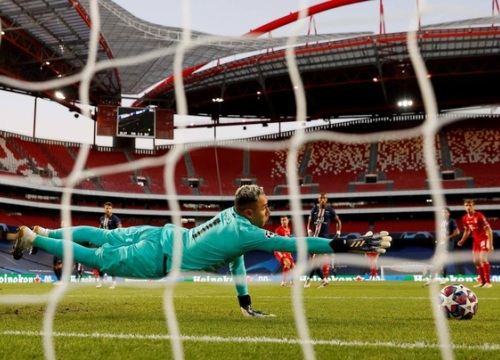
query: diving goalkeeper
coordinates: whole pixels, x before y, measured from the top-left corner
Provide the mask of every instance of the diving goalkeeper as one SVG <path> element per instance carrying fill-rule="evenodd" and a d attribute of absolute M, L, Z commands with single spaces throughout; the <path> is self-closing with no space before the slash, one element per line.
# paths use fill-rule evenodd
<path fill-rule="evenodd" d="M 227 264 L 233 277 L 240 308 L 244 315 L 257 317 L 274 316 L 257 310 L 253 310 L 247 284 L 244 254 L 252 250 L 297 252 L 296 239 L 277 235 L 262 228 L 270 216 L 267 198 L 262 188 L 256 185 L 243 185 L 236 192 L 233 207 L 224 210 L 208 221 L 192 229 L 188 229 L 168 224 L 162 227 L 139 226 L 109 230 L 88 226 L 80 226 L 51 230 L 36 226 L 32 230 L 24 225 L 19 229 L 13 251 L 13 259 L 20 259 L 26 249 L 35 246 L 59 257 L 63 257 L 64 253 L 63 237 L 66 230 L 72 235 L 74 260 L 111 275 L 132 278 L 151 279 L 164 278 L 171 270 L 175 238 L 181 239 L 182 257 L 180 271 L 214 271 Z M 305 237 L 308 253 L 357 252 L 377 252 L 384 253 L 386 248 L 390 247 L 391 237 L 386 233 L 370 235 L 353 240 L 331 239 L 312 237 Z M 88 248 L 80 244 L 90 242 L 99 248 Z"/>

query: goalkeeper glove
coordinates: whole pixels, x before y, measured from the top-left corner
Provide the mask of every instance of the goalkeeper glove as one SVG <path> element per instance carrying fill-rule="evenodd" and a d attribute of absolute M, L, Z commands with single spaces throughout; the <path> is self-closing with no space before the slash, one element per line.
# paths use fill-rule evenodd
<path fill-rule="evenodd" d="M 238 300 L 239 302 L 240 308 L 244 316 L 253 317 L 275 317 L 275 315 L 273 314 L 269 314 L 259 311 L 253 309 L 251 305 L 251 300 L 250 295 L 246 295 L 242 296 L 238 296 Z"/>
<path fill-rule="evenodd" d="M 353 239 L 333 239 L 329 244 L 335 253 L 348 252 L 360 252 L 362 253 L 373 252 L 381 254 L 385 253 L 387 251 L 385 249 L 391 246 L 392 237 L 390 237 L 388 232 L 384 231 L 374 234 L 370 231 L 364 235 L 359 238 Z"/>

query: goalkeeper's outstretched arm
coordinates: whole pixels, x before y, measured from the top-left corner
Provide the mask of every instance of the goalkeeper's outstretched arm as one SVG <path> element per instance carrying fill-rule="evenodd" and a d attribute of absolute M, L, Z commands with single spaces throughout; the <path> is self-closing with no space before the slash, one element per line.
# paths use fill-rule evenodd
<path fill-rule="evenodd" d="M 240 256 L 229 264 L 230 271 L 233 276 L 234 281 L 239 303 L 240 308 L 244 316 L 253 317 L 274 317 L 275 315 L 252 309 L 251 298 L 248 292 L 247 282 L 246 277 L 246 271 L 244 263 L 244 257 Z"/>

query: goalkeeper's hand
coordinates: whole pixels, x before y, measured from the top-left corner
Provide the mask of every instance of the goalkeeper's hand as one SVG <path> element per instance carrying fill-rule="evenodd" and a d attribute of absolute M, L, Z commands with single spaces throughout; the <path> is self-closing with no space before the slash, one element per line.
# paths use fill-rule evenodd
<path fill-rule="evenodd" d="M 387 231 L 383 231 L 374 234 L 370 231 L 364 235 L 359 238 L 353 239 L 335 239 L 330 242 L 330 247 L 336 252 L 356 252 L 365 253 L 372 252 L 382 254 L 386 253 L 386 248 L 389 248 L 391 246 L 392 238 Z"/>
<path fill-rule="evenodd" d="M 239 302 L 240 308 L 244 316 L 251 317 L 275 317 L 275 315 L 274 314 L 270 314 L 259 311 L 253 309 L 251 305 L 251 299 L 249 295 L 246 295 L 242 296 L 238 296 L 238 300 Z"/>
<path fill-rule="evenodd" d="M 362 252 L 375 252 L 381 254 L 385 253 L 387 248 L 391 246 L 392 239 L 387 231 L 382 231 L 379 233 L 374 233 L 369 230 L 366 234 L 357 239 L 348 240 L 348 244 L 352 251 L 356 251 L 358 249 Z"/>

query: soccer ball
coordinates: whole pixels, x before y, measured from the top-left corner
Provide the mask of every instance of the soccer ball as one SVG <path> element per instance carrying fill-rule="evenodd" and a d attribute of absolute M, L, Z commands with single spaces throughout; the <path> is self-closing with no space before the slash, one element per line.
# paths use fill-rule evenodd
<path fill-rule="evenodd" d="M 439 298 L 439 303 L 443 312 L 448 319 L 467 320 L 471 319 L 476 315 L 478 308 L 478 299 L 475 293 L 470 289 L 461 284 L 453 284 L 445 287 L 440 291 Z"/>

